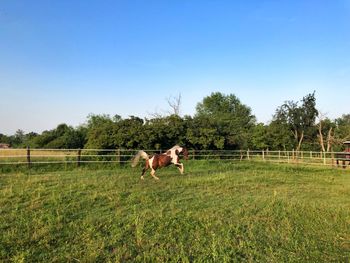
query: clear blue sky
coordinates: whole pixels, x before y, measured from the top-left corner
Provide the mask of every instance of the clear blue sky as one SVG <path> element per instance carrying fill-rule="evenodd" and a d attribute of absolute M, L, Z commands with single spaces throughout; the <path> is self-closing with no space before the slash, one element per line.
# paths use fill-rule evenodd
<path fill-rule="evenodd" d="M 305 95 L 316 90 L 317 107 L 331 119 L 350 112 L 350 0 L 295 0 L 285 1 L 243 0 L 231 1 L 209 0 L 143 1 L 128 0 L 122 1 L 54 0 L 0 0 L 0 133 L 14 134 L 17 129 L 40 132 L 54 128 L 62 122 L 75 126 L 85 122 L 89 113 L 128 116 L 150 117 L 153 112 L 161 113 L 170 110 L 166 98 L 182 95 L 181 114 L 194 115 L 196 104 L 212 92 L 219 91 L 226 94 L 234 94 L 245 104 L 251 107 L 259 122 L 268 122 L 277 107 L 287 100 L 299 100 Z"/>

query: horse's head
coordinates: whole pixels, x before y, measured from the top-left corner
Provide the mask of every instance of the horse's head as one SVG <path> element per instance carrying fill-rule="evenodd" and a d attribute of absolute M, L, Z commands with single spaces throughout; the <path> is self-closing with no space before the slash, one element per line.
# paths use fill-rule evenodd
<path fill-rule="evenodd" d="M 183 155 L 185 160 L 188 160 L 189 156 L 188 158 L 189 152 L 187 149 L 188 148 L 182 147 L 182 151 L 181 151 Z"/>
<path fill-rule="evenodd" d="M 176 155 L 182 154 L 183 155 L 185 160 L 188 160 L 189 150 L 188 152 L 187 148 L 177 145 L 174 146 L 170 149 L 168 151 L 170 154 L 174 150 Z"/>

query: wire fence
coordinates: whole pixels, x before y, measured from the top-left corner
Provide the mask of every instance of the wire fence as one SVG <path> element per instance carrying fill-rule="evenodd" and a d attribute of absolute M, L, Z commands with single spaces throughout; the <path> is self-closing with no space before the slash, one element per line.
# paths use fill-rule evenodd
<path fill-rule="evenodd" d="M 79 167 L 83 164 L 94 163 L 112 163 L 121 165 L 130 163 L 132 158 L 139 150 L 121 149 L 33 149 L 28 148 L 24 149 L 0 149 L 0 166 L 15 165 L 27 165 L 29 168 L 36 164 L 74 164 Z M 304 151 L 287 151 L 251 150 L 189 150 L 189 159 L 194 160 L 210 160 L 233 161 L 257 161 L 283 163 L 308 164 L 312 165 L 337 166 L 345 168 L 350 165 L 350 152 L 326 152 Z M 163 150 L 144 150 L 149 154 L 161 153 Z"/>

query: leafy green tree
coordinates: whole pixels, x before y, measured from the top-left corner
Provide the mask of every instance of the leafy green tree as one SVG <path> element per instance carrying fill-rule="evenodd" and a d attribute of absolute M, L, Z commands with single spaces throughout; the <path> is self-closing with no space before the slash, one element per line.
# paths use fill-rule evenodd
<path fill-rule="evenodd" d="M 143 125 L 144 123 L 143 119 L 133 116 L 131 116 L 127 119 L 115 119 L 114 125 L 114 129 L 113 138 L 114 147 L 121 148 L 126 148 L 130 149 L 135 148 L 139 148 L 142 140 Z"/>
<path fill-rule="evenodd" d="M 114 115 L 116 116 L 113 118 L 109 117 L 111 116 L 107 114 L 100 114 L 102 115 L 96 114 L 89 114 L 87 118 L 87 122 L 86 126 L 88 129 L 92 129 L 97 127 L 101 125 L 110 124 L 118 121 L 122 118 L 118 115 Z"/>
<path fill-rule="evenodd" d="M 187 120 L 188 124 L 188 128 L 186 134 L 187 139 L 189 144 L 192 148 L 199 149 L 223 149 L 225 145 L 225 137 L 220 133 L 218 124 L 216 120 L 207 116 L 198 116 L 194 118 L 188 118 Z"/>
<path fill-rule="evenodd" d="M 259 123 L 253 127 L 251 133 L 250 142 L 249 144 L 251 149 L 262 149 L 271 148 L 269 144 L 269 139 L 268 126 L 267 126 L 262 123 Z"/>
<path fill-rule="evenodd" d="M 0 143 L 2 143 L 9 144 L 11 148 L 13 146 L 12 143 L 12 137 L 14 136 L 8 136 L 4 134 L 1 134 L 0 132 Z"/>
<path fill-rule="evenodd" d="M 25 140 L 25 134 L 23 130 L 19 129 L 18 129 L 15 134 L 12 138 L 11 145 L 16 148 L 17 147 L 21 147 L 23 144 Z"/>
<path fill-rule="evenodd" d="M 209 96 L 204 98 L 202 102 L 197 104 L 195 118 L 202 118 L 206 117 L 210 119 L 212 123 L 214 123 L 220 135 L 224 137 L 224 148 L 232 149 L 247 148 L 251 129 L 254 127 L 256 120 L 255 116 L 251 113 L 251 109 L 247 106 L 241 103 L 239 99 L 234 94 L 226 95 L 216 91 Z"/>
<path fill-rule="evenodd" d="M 105 149 L 128 148 L 139 148 L 142 142 L 143 127 L 143 119 L 133 116 L 127 119 L 122 119 L 119 115 L 115 115 L 112 119 L 109 115 L 91 115 L 88 117 L 87 126 L 88 129 L 87 134 L 87 142 L 85 148 Z"/>
<path fill-rule="evenodd" d="M 166 134 L 165 123 L 163 117 L 157 117 L 150 119 L 146 119 L 145 124 L 145 126 L 141 136 L 142 136 L 142 148 L 147 149 L 163 149 L 165 148 L 166 140 Z"/>
<path fill-rule="evenodd" d="M 96 149 L 115 149 L 117 144 L 113 141 L 113 137 L 116 132 L 116 127 L 115 123 L 112 118 L 108 115 L 89 115 L 88 118 L 86 127 L 87 127 L 86 141 L 85 148 Z"/>
<path fill-rule="evenodd" d="M 27 144 L 29 146 L 37 148 L 50 148 L 54 149 L 83 148 L 86 141 L 86 129 L 82 127 L 75 129 L 73 127 L 66 124 L 60 124 L 54 130 L 45 131 L 40 135 L 36 135 L 32 134 L 31 137 L 28 137 Z"/>
<path fill-rule="evenodd" d="M 336 151 L 340 151 L 343 150 L 343 144 L 341 144 L 345 141 L 349 141 L 350 139 L 350 114 L 343 114 L 342 117 L 335 119 L 334 123 L 335 123 L 334 133 L 335 149 Z"/>
<path fill-rule="evenodd" d="M 158 117 L 151 119 L 146 119 L 146 121 L 142 135 L 143 139 L 142 141 L 142 145 L 144 148 L 159 149 L 166 149 L 170 148 L 176 144 L 187 144 L 186 136 L 186 132 L 187 126 L 186 120 L 177 115 L 173 114 L 173 115 L 162 117 Z"/>
<path fill-rule="evenodd" d="M 315 125 L 315 120 L 318 115 L 318 111 L 316 108 L 316 103 L 315 92 L 307 95 L 302 99 L 302 105 L 298 107 L 298 102 L 291 101 L 287 101 L 277 109 L 274 118 L 275 124 L 279 124 L 282 130 L 288 129 L 293 136 L 294 140 L 294 146 L 296 150 L 300 150 L 303 142 L 306 137 L 309 142 L 316 136 L 317 132 Z"/>
<path fill-rule="evenodd" d="M 24 145 L 22 146 L 26 147 L 37 148 L 37 145 L 35 143 L 36 138 L 41 135 L 38 135 L 40 134 L 33 132 L 29 132 L 31 133 L 25 134 L 25 136 Z"/>
<path fill-rule="evenodd" d="M 273 150 L 289 150 L 293 148 L 294 146 L 294 139 L 292 136 L 289 126 L 277 119 L 278 120 L 274 120 L 268 125 L 267 134 L 268 144 L 270 149 Z"/>

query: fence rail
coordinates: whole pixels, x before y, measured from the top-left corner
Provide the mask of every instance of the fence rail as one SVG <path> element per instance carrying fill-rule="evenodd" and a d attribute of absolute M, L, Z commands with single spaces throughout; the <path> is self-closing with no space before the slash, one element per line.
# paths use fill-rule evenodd
<path fill-rule="evenodd" d="M 107 163 L 126 164 L 130 162 L 132 158 L 137 152 L 137 150 L 121 149 L 33 149 L 27 148 L 25 149 L 0 149 L 0 165 L 26 165 L 29 167 L 36 164 L 75 164 L 78 166 L 85 163 Z M 190 150 L 189 158 L 193 160 L 212 160 L 237 161 L 250 160 L 283 163 L 301 163 L 313 165 L 338 166 L 346 167 L 347 164 L 350 164 L 350 153 L 338 152 L 293 151 L 247 150 Z M 163 150 L 145 150 L 149 154 L 159 153 Z"/>

